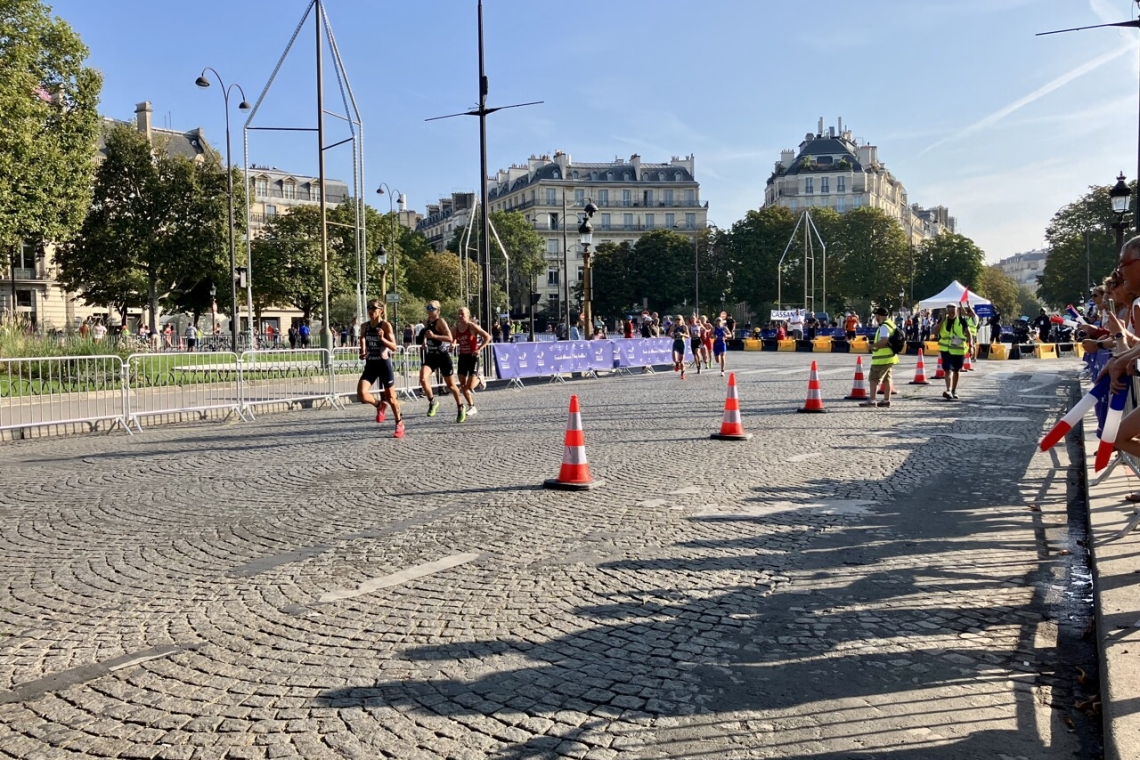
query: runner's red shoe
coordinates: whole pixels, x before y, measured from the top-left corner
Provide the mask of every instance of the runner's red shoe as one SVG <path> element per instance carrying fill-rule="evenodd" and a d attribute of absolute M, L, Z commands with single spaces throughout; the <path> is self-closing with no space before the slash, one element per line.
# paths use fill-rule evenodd
<path fill-rule="evenodd" d="M 376 422 L 381 423 L 385 421 L 386 417 L 386 406 L 385 402 L 381 402 L 377 407 L 376 418 Z"/>
<path fill-rule="evenodd" d="M 401 438 L 401 439 L 405 437 L 405 430 L 404 423 L 402 420 L 398 422 L 397 421 L 393 437 L 396 438 Z"/>

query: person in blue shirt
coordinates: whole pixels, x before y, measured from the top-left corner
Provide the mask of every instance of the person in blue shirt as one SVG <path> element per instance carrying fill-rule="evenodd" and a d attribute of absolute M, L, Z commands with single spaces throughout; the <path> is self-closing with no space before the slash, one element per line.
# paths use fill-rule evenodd
<path fill-rule="evenodd" d="M 727 339 L 729 335 L 729 330 L 725 325 L 724 320 L 718 317 L 712 332 L 713 336 L 712 351 L 714 359 L 720 366 L 720 376 L 724 378 L 725 372 L 725 368 L 727 345 Z"/>

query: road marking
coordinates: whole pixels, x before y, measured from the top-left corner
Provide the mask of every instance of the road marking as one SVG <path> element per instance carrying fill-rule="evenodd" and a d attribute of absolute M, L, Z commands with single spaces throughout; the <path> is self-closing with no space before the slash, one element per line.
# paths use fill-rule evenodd
<path fill-rule="evenodd" d="M 100 663 L 92 663 L 49 674 L 33 681 L 18 684 L 8 691 L 0 692 L 0 705 L 33 700 L 52 692 L 63 691 L 74 686 L 96 680 L 108 674 L 152 660 L 170 656 L 188 648 L 173 645 L 157 647 L 139 652 L 129 654 Z"/>
<path fill-rule="evenodd" d="M 435 561 L 417 565 L 395 573 L 368 580 L 362 583 L 355 589 L 341 589 L 328 592 L 320 597 L 319 602 L 325 603 L 349 599 L 371 593 L 378 590 L 402 584 L 408 581 L 423 577 L 479 559 L 483 554 L 471 552 L 451 555 Z"/>
<path fill-rule="evenodd" d="M 815 453 L 809 453 L 797 455 L 788 458 L 787 461 L 793 463 L 797 463 L 809 460 L 810 459 L 823 456 L 823 453 L 817 452 Z"/>
<path fill-rule="evenodd" d="M 699 486 L 689 486 L 684 488 L 670 492 L 669 495 L 690 495 L 699 494 L 701 490 Z"/>
<path fill-rule="evenodd" d="M 652 500 L 643 501 L 635 503 L 635 506 L 639 507 L 654 508 L 663 505 L 667 502 L 662 499 L 654 499 Z"/>

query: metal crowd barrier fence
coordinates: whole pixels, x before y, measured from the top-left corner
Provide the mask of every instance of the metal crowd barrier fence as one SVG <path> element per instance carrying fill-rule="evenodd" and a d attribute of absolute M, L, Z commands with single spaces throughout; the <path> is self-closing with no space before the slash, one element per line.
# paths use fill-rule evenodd
<path fill-rule="evenodd" d="M 59 424 L 87 423 L 93 426 L 101 421 L 110 421 L 129 431 L 122 358 L 112 355 L 18 358 L 0 360 L 0 430 L 17 429 Z"/>
<path fill-rule="evenodd" d="M 274 404 L 324 401 L 339 407 L 333 384 L 337 369 L 332 352 L 325 349 L 264 349 L 244 351 L 240 356 L 241 410 L 253 418 L 253 407 Z"/>
<path fill-rule="evenodd" d="M 355 398 L 358 382 L 365 363 L 359 357 L 359 348 L 334 348 L 331 378 L 333 396 L 338 399 L 349 397 Z M 420 364 L 418 349 L 399 348 L 391 355 L 395 377 L 395 388 L 398 397 L 416 399 L 415 389 L 418 385 L 418 371 Z"/>
<path fill-rule="evenodd" d="M 141 431 L 141 420 L 146 417 L 179 413 L 199 413 L 204 419 L 206 411 L 227 410 L 243 418 L 242 387 L 242 373 L 238 356 L 231 352 L 219 352 L 203 353 L 157 354 L 133 354 L 128 357 L 124 375 L 124 397 L 128 424 Z"/>

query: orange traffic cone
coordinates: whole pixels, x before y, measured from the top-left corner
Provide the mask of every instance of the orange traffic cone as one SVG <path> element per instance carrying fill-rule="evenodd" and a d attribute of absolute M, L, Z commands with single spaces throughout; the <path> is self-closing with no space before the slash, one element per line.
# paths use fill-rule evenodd
<path fill-rule="evenodd" d="M 887 384 L 886 384 L 885 379 L 880 385 L 877 390 L 878 394 L 886 395 Z M 899 391 L 896 385 L 892 389 L 891 395 L 899 395 Z"/>
<path fill-rule="evenodd" d="M 967 350 L 964 356 L 963 365 L 961 371 L 966 372 L 973 371 L 971 356 L 971 351 Z"/>
<path fill-rule="evenodd" d="M 940 379 L 944 379 L 946 375 L 945 369 L 942 360 L 941 355 L 939 356 L 937 364 L 937 369 L 933 379 L 937 380 Z"/>
<path fill-rule="evenodd" d="M 544 487 L 559 490 L 588 490 L 603 484 L 603 481 L 594 481 L 590 474 L 585 451 L 585 441 L 577 395 L 571 395 L 570 400 L 569 413 L 564 442 L 564 454 L 558 478 L 544 480 Z"/>
<path fill-rule="evenodd" d="M 808 395 L 804 406 L 798 410 L 798 412 L 811 413 L 822 413 L 826 412 L 822 400 L 820 383 L 818 378 L 818 374 L 816 361 L 813 360 L 811 364 L 808 387 Z"/>
<path fill-rule="evenodd" d="M 728 379 L 728 387 L 722 424 L 719 432 L 710 435 L 711 439 L 726 440 L 748 440 L 752 438 L 752 434 L 745 434 L 741 418 L 735 376 L 735 372 L 730 372 Z"/>
<path fill-rule="evenodd" d="M 924 356 L 922 348 L 919 348 L 915 375 L 910 384 L 915 385 L 926 385 L 930 384 L 925 375 L 924 360 Z"/>
<path fill-rule="evenodd" d="M 857 361 L 852 389 L 849 395 L 844 398 L 847 400 L 867 400 L 869 397 L 862 363 L 861 356 L 857 356 Z"/>

